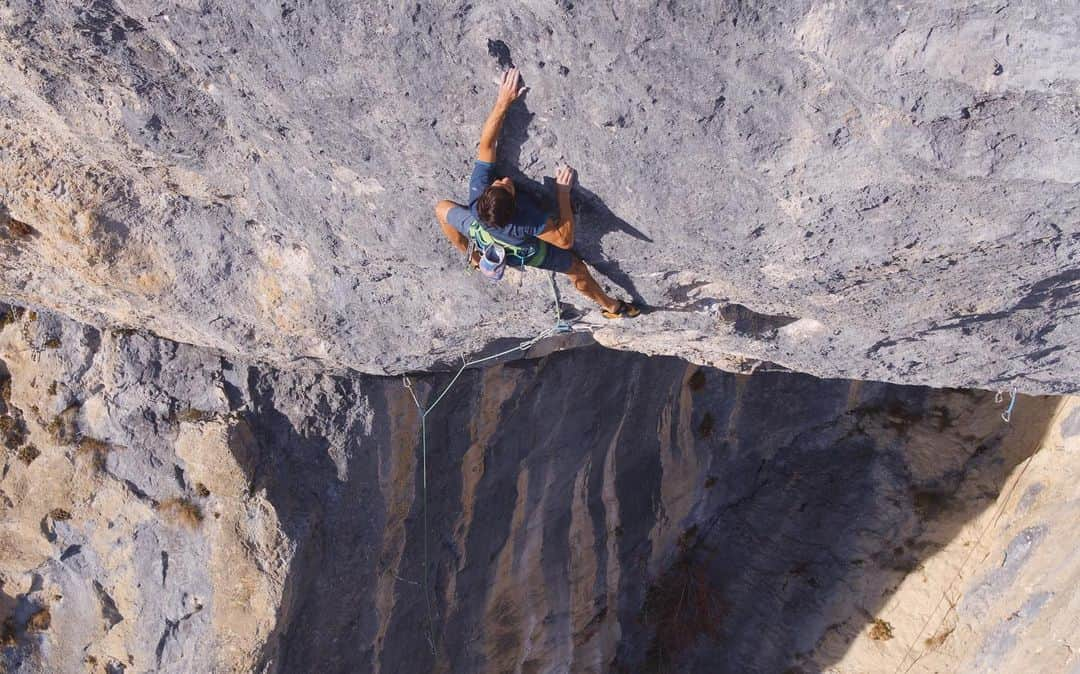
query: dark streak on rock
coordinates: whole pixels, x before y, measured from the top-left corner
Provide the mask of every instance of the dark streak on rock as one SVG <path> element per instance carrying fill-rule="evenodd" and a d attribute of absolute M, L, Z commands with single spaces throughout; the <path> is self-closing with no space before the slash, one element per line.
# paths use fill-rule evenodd
<path fill-rule="evenodd" d="M 100 604 L 102 617 L 106 625 L 105 630 L 106 632 L 125 618 L 119 611 L 114 600 L 99 582 L 95 580 L 93 585 Z"/>
<path fill-rule="evenodd" d="M 78 555 L 81 551 L 81 545 L 74 544 L 68 547 L 64 550 L 60 557 L 60 561 L 65 561 L 73 556 Z"/>

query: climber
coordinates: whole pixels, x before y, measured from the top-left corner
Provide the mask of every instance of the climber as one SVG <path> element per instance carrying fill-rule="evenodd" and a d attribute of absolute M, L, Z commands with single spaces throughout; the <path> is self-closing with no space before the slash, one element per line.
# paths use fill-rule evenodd
<path fill-rule="evenodd" d="M 507 177 L 495 178 L 494 166 L 498 136 L 510 105 L 528 89 L 521 85 L 519 71 L 514 67 L 504 73 L 496 102 L 483 127 L 476 160 L 469 185 L 469 206 L 442 199 L 435 207 L 435 214 L 444 234 L 459 251 L 468 253 L 470 238 L 480 249 L 473 253 L 470 261 L 475 268 L 481 263 L 481 250 L 486 254 L 493 252 L 509 266 L 529 266 L 566 274 L 579 292 L 600 305 L 606 318 L 635 317 L 641 312 L 633 304 L 612 298 L 604 292 L 579 256 L 572 251 L 574 240 L 574 220 L 569 199 L 575 171 L 567 165 L 556 170 L 557 214 L 550 214 L 526 193 L 518 194 L 514 183 Z M 483 267 L 494 279 L 501 275 L 501 267 L 492 274 L 488 267 Z"/>

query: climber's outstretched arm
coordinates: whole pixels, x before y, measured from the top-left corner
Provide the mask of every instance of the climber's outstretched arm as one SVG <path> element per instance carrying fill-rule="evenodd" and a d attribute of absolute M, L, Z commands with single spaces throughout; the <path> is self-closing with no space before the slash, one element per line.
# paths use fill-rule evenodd
<path fill-rule="evenodd" d="M 559 248 L 568 249 L 572 248 L 574 241 L 574 220 L 570 198 L 570 194 L 574 176 L 574 170 L 567 165 L 558 169 L 556 173 L 556 185 L 558 209 L 558 216 L 550 219 L 542 232 L 537 237 Z"/>
<path fill-rule="evenodd" d="M 520 76 L 518 69 L 514 67 L 504 73 L 499 89 L 497 100 L 483 127 L 477 155 L 478 160 L 491 163 L 495 162 L 497 140 L 505 117 L 510 105 L 528 89 L 520 86 Z"/>

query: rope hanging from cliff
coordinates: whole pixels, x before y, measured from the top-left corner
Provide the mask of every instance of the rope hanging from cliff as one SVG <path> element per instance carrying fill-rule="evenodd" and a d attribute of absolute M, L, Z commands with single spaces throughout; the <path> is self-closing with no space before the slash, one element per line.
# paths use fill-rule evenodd
<path fill-rule="evenodd" d="M 905 674 L 911 671 L 920 660 L 933 649 L 925 648 L 907 664 L 908 659 L 912 656 L 918 642 L 922 638 L 934 617 L 945 602 L 950 602 L 950 608 L 943 613 L 933 633 L 939 634 L 951 611 L 955 609 L 956 603 L 949 598 L 949 594 L 955 591 L 962 579 L 965 568 L 975 551 L 982 547 L 983 541 L 990 530 L 996 526 L 1033 459 L 1041 448 L 1037 447 L 1035 451 L 1027 457 L 1004 497 L 999 499 L 999 502 L 991 519 L 981 530 L 957 569 L 955 575 L 943 592 L 937 603 L 897 664 L 893 674 L 900 674 L 902 668 Z M 990 553 L 989 549 L 982 559 L 983 562 Z"/>
<path fill-rule="evenodd" d="M 504 357 L 516 352 L 524 353 L 544 339 L 573 331 L 572 326 L 561 318 L 560 297 L 555 279 L 555 272 L 550 272 L 549 278 L 554 304 L 555 321 L 553 325 L 530 339 L 522 342 L 514 347 L 495 354 L 471 360 L 462 359 L 463 363 L 448 383 L 430 405 L 425 408 L 421 403 L 408 377 L 403 377 L 404 386 L 409 392 L 420 414 L 421 430 L 421 456 L 423 528 L 423 582 L 428 628 L 426 637 L 433 655 L 436 654 L 428 577 L 429 558 L 428 541 L 429 535 L 427 485 L 427 435 L 426 418 L 444 398 L 467 368 Z"/>

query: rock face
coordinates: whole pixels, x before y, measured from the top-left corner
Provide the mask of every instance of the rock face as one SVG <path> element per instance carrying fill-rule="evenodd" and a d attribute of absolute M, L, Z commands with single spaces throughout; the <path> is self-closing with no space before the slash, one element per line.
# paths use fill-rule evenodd
<path fill-rule="evenodd" d="M 8 0 L 0 9 L 0 670 L 16 672 L 668 672 L 1069 671 L 1076 668 L 1080 430 L 1080 293 L 1080 9 L 1061 3 L 785 3 L 755 9 L 736 2 L 443 4 L 283 3 Z M 557 165 L 576 165 L 576 248 L 613 292 L 649 307 L 640 319 L 608 323 L 564 282 L 554 301 L 542 273 L 512 270 L 498 286 L 466 274 L 431 213 L 439 198 L 463 199 L 477 139 L 502 69 L 518 64 L 531 90 L 508 113 L 497 169 L 544 200 Z M 548 327 L 557 311 L 573 315 L 576 332 L 546 338 L 524 359 L 466 371 L 429 415 L 461 354 L 500 352 Z M 1021 391 L 1008 424 L 994 390 Z"/>
<path fill-rule="evenodd" d="M 0 202 L 0 296 L 60 312 L 92 325 L 143 327 L 172 340 L 283 365 L 312 359 L 324 368 L 386 374 L 421 369 L 545 327 L 550 303 L 540 273 L 514 274 L 498 287 L 460 273 L 462 260 L 442 238 L 430 210 L 439 197 L 463 199 L 474 147 L 502 67 L 519 64 L 531 91 L 510 113 L 500 146 L 500 170 L 535 192 L 564 160 L 579 168 L 577 248 L 616 293 L 648 303 L 655 311 L 629 325 L 598 326 L 592 306 L 569 296 L 602 344 L 744 371 L 763 361 L 822 376 L 1055 393 L 1077 391 L 1080 170 L 1080 11 L 1068 3 L 786 3 L 758 9 L 731 2 L 670 3 L 643 11 L 633 3 L 414 4 L 376 7 L 368 3 L 182 3 L 13 0 L 0 9 Z"/>
<path fill-rule="evenodd" d="M 913 671 L 1064 671 L 1075 663 L 1077 584 L 1080 562 L 1074 543 L 1080 463 L 1080 402 L 1021 395 L 1008 425 L 990 393 L 820 379 L 793 373 L 732 374 L 683 362 L 591 347 L 466 372 L 427 420 L 428 453 L 420 453 L 418 411 L 400 378 L 280 370 L 130 331 L 99 331 L 50 314 L 6 310 L 0 341 L 0 408 L 6 451 L 0 481 L 1 660 L 10 671 L 641 672 L 891 671 L 914 663 Z M 411 381 L 420 402 L 431 403 L 450 377 L 426 374 Z"/>

